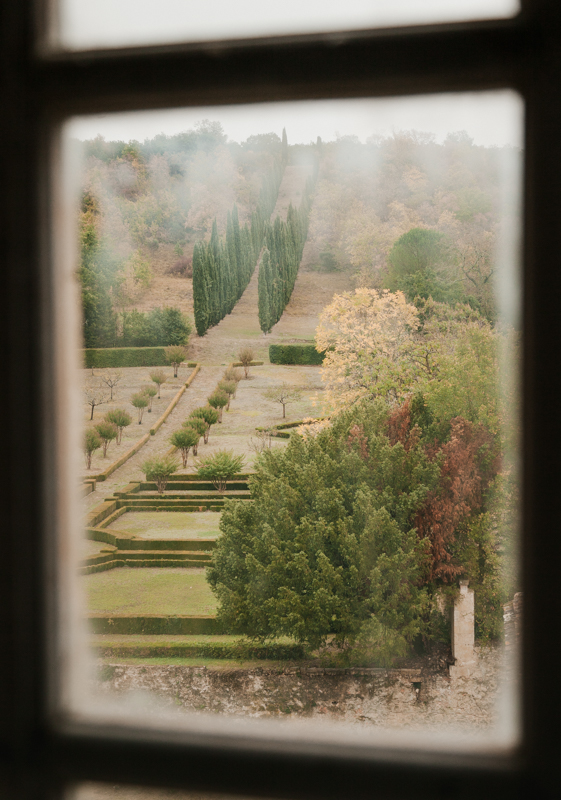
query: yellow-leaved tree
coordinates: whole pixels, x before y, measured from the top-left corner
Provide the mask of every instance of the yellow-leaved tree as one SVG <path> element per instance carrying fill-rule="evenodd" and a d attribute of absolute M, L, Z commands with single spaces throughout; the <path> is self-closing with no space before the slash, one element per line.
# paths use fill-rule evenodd
<path fill-rule="evenodd" d="M 359 288 L 354 291 L 336 295 L 330 305 L 324 308 L 316 334 L 316 348 L 326 353 L 322 369 L 322 379 L 325 385 L 325 401 L 333 411 L 348 407 L 369 394 L 384 397 L 393 402 L 400 401 L 411 391 L 421 369 L 415 357 L 416 345 L 414 335 L 419 326 L 418 312 L 415 307 L 407 302 L 402 292 L 378 291 L 374 289 Z"/>

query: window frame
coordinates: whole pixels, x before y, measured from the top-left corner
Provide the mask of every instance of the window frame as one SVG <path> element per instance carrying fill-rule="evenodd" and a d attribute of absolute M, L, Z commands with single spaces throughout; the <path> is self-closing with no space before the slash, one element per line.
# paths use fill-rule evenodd
<path fill-rule="evenodd" d="M 557 398 L 561 397 L 561 371 L 553 368 L 561 340 L 561 272 L 553 266 L 560 230 L 561 142 L 561 8 L 556 0 L 528 0 L 517 17 L 509 19 L 213 43 L 203 43 L 72 53 L 50 52 L 36 31 L 46 29 L 47 0 L 3 0 L 0 10 L 0 75 L 4 122 L 0 134 L 1 214 L 0 251 L 4 268 L 0 308 L 2 374 L 8 387 L 18 387 L 2 396 L 5 419 L 1 512 L 4 532 L 0 568 L 0 719 L 0 788 L 10 797 L 61 797 L 64 787 L 75 781 L 99 780 L 268 797 L 305 798 L 388 797 L 402 798 L 484 796 L 555 795 L 557 757 L 556 725 L 561 716 L 561 699 L 548 677 L 558 651 L 561 597 L 555 586 L 561 550 L 554 524 L 561 471 L 554 454 L 561 444 Z M 390 96 L 506 88 L 516 89 L 526 102 L 524 200 L 523 290 L 524 351 L 523 372 L 523 532 L 521 553 L 525 602 L 523 628 L 522 745 L 510 756 L 481 753 L 450 754 L 394 749 L 306 747 L 247 739 L 210 738 L 69 721 L 52 713 L 47 677 L 55 628 L 50 598 L 56 571 L 50 547 L 57 515 L 56 432 L 47 411 L 56 397 L 53 321 L 51 224 L 58 126 L 70 115 L 139 109 L 306 99 Z"/>

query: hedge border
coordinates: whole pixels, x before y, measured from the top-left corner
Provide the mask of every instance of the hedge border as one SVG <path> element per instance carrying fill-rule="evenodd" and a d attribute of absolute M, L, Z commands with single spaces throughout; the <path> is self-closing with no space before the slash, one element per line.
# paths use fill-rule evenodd
<path fill-rule="evenodd" d="M 251 367 L 260 366 L 264 365 L 265 361 L 252 361 L 249 366 Z M 236 361 L 238 362 L 231 362 L 230 366 L 234 368 L 239 368 L 245 366 L 241 363 L 243 362 Z"/>
<path fill-rule="evenodd" d="M 296 643 L 292 644 L 272 643 L 256 644 L 241 642 L 228 643 L 224 642 L 202 642 L 193 644 L 186 642 L 169 642 L 160 644 L 154 643 L 135 643 L 130 645 L 125 643 L 94 642 L 90 645 L 100 657 L 116 657 L 143 658 L 160 657 L 253 660 L 269 660 L 282 661 L 303 660 L 306 655 L 304 645 Z"/>
<path fill-rule="evenodd" d="M 269 347 L 269 360 L 271 364 L 294 365 L 302 365 L 318 366 L 323 363 L 325 356 L 325 352 L 321 352 L 316 349 L 315 344 L 310 343 L 308 344 L 271 344 Z"/>
<path fill-rule="evenodd" d="M 114 615 L 99 613 L 90 613 L 87 618 L 89 623 L 91 633 L 100 634 L 145 635 L 163 635 L 218 634 L 222 633 L 220 626 L 215 616 L 207 615 L 179 615 L 175 616 L 153 615 Z"/>
<path fill-rule="evenodd" d="M 165 355 L 166 346 L 148 346 L 143 347 L 99 348 L 86 348 L 82 350 L 84 369 L 90 369 L 121 368 L 163 366 L 170 365 Z M 196 363 L 188 362 L 187 367 L 193 367 Z"/>
<path fill-rule="evenodd" d="M 256 431 L 262 432 L 267 430 L 271 431 L 271 436 L 278 438 L 289 439 L 292 433 L 286 433 L 284 429 L 295 428 L 301 425 L 310 424 L 328 419 L 330 417 L 321 417 L 310 420 L 309 422 L 302 420 L 286 423 L 282 423 L 266 428 L 261 426 L 256 428 Z"/>
<path fill-rule="evenodd" d="M 200 363 L 195 363 L 193 370 L 187 381 L 181 387 L 154 426 L 134 445 L 118 459 L 110 465 L 103 471 L 94 475 L 86 475 L 85 480 L 94 479 L 99 482 L 105 481 L 110 475 L 125 463 L 143 447 L 153 434 L 154 435 L 164 422 L 175 407 L 200 370 Z"/>

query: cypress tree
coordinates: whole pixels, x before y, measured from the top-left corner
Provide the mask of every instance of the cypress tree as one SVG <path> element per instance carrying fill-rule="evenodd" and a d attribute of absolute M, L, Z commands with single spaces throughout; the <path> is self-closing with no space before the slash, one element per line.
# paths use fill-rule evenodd
<path fill-rule="evenodd" d="M 193 289 L 194 311 L 195 324 L 198 336 L 203 336 L 206 332 L 209 326 L 209 306 L 208 285 L 206 271 L 206 262 L 205 245 L 202 243 L 198 243 L 194 246 L 192 267 L 193 269 Z"/>
<path fill-rule="evenodd" d="M 272 326 L 271 291 L 271 279 L 270 256 L 269 252 L 266 248 L 263 253 L 258 276 L 258 305 L 259 321 L 261 329 L 264 333 L 269 333 Z"/>

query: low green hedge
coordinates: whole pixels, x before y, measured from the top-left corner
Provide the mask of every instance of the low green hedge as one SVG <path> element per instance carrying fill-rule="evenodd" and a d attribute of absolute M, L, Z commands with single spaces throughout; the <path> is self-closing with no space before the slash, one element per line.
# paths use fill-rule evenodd
<path fill-rule="evenodd" d="M 269 359 L 272 364 L 317 365 L 322 364 L 325 356 L 325 352 L 318 352 L 313 344 L 298 345 L 294 344 L 286 344 L 282 345 L 269 345 Z"/>
<path fill-rule="evenodd" d="M 84 367 L 89 368 L 109 368 L 155 366 L 167 366 L 168 362 L 165 357 L 164 347 L 125 347 L 123 348 L 92 348 L 84 350 Z"/>
<path fill-rule="evenodd" d="M 212 616 L 170 616 L 148 615 L 144 616 L 128 615 L 121 615 L 111 616 L 103 614 L 90 614 L 88 620 L 91 633 L 100 634 L 160 635 L 213 634 L 221 633 L 216 617 Z"/>
<path fill-rule="evenodd" d="M 230 643 L 221 642 L 199 643 L 194 644 L 184 643 L 179 644 L 166 642 L 161 645 L 140 643 L 134 645 L 105 643 L 93 644 L 100 657 L 149 658 L 164 657 L 252 660 L 302 660 L 306 655 L 303 645 L 297 643 L 291 644 L 274 643 L 266 644 L 253 644 L 240 642 Z"/>

